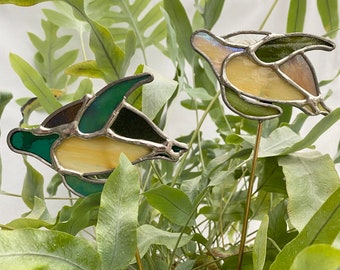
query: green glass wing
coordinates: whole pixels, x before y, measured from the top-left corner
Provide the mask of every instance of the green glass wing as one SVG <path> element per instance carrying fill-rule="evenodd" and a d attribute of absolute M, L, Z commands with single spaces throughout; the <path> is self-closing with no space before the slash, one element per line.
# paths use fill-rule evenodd
<path fill-rule="evenodd" d="M 268 63 L 275 62 L 288 56 L 294 52 L 299 50 L 305 51 L 315 49 L 332 50 L 336 46 L 332 42 L 322 38 L 316 36 L 303 34 L 287 34 L 289 35 L 279 37 L 275 37 L 270 39 L 258 47 L 255 52 L 256 56 L 262 61 Z"/>
<path fill-rule="evenodd" d="M 102 129 L 107 123 L 111 118 L 113 113 L 117 107 L 127 95 L 141 85 L 153 80 L 153 76 L 148 73 L 143 73 L 135 76 L 127 77 L 118 81 L 116 81 L 108 85 L 96 94 L 88 104 L 79 121 L 78 127 L 81 132 L 86 133 L 90 133 L 95 132 Z"/>

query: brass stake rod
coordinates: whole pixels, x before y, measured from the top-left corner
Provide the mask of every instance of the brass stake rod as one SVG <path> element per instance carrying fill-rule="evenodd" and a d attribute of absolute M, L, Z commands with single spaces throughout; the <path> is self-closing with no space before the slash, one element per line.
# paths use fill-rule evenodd
<path fill-rule="evenodd" d="M 242 269 L 242 264 L 243 256 L 245 245 L 247 234 L 248 221 L 249 217 L 250 208 L 252 192 L 255 178 L 256 165 L 257 161 L 260 144 L 261 137 L 262 133 L 263 123 L 262 121 L 258 121 L 258 125 L 257 130 L 252 163 L 251 171 L 249 181 L 249 185 L 248 189 L 246 202 L 245 213 L 243 221 L 243 225 L 240 244 L 237 269 L 240 270 Z"/>

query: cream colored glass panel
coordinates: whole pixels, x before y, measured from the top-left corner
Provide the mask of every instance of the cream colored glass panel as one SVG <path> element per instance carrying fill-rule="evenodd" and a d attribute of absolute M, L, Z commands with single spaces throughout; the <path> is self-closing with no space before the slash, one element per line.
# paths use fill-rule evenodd
<path fill-rule="evenodd" d="M 75 171 L 81 173 L 98 173 L 111 170 L 117 167 L 119 160 L 120 153 L 123 152 L 128 158 L 132 162 L 151 152 L 151 149 L 146 147 L 124 142 L 102 136 L 89 139 L 84 139 L 77 137 L 71 137 L 64 140 L 55 150 L 56 157 L 60 165 L 65 169 Z"/>
<path fill-rule="evenodd" d="M 273 100 L 301 100 L 305 99 L 304 95 L 300 93 L 297 89 L 288 83 L 282 78 L 270 67 L 264 67 L 257 64 L 244 55 L 240 55 L 231 59 L 226 66 L 226 75 L 230 83 L 236 88 L 245 93 L 262 98 Z"/>

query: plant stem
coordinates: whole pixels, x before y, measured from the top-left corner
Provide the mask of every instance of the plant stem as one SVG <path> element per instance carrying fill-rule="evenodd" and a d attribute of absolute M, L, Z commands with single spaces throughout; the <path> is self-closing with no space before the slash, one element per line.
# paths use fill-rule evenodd
<path fill-rule="evenodd" d="M 84 61 L 87 61 L 87 57 L 86 53 L 84 40 L 83 35 L 84 35 L 83 30 L 83 26 L 79 34 L 80 40 L 80 45 L 83 56 Z"/>
<path fill-rule="evenodd" d="M 190 215 L 182 229 L 176 243 L 172 253 L 171 253 L 169 265 L 167 270 L 171 270 L 173 268 L 171 268 L 175 258 L 176 253 L 176 249 L 177 249 L 181 239 L 189 223 L 196 212 L 197 207 L 198 207 L 205 196 L 209 189 L 209 187 L 205 187 L 201 193 L 199 194 L 195 200 L 196 204 L 194 205 L 193 209 L 190 214 Z"/>
<path fill-rule="evenodd" d="M 270 9 L 266 15 L 265 19 L 264 19 L 259 28 L 259 30 L 262 30 L 263 29 L 265 24 L 269 18 L 278 2 L 278 0 L 275 0 Z"/>
<path fill-rule="evenodd" d="M 267 238 L 273 245 L 277 250 L 279 252 L 281 252 L 281 249 L 278 245 L 272 238 L 268 237 Z"/>
<path fill-rule="evenodd" d="M 141 259 L 140 254 L 138 248 L 137 249 L 135 255 L 137 266 L 138 264 L 138 269 L 141 270 L 143 270 Z"/>
<path fill-rule="evenodd" d="M 0 230 L 14 230 L 14 228 L 6 225 L 0 224 Z"/>
<path fill-rule="evenodd" d="M 171 185 L 172 186 L 174 186 L 176 183 L 177 179 L 181 173 L 184 168 L 186 160 L 187 157 L 192 146 L 194 142 L 196 137 L 197 137 L 199 132 L 202 125 L 213 105 L 219 97 L 221 92 L 221 91 L 222 90 L 218 91 L 217 92 L 205 110 L 201 118 L 198 123 L 196 128 L 188 144 L 188 150 L 183 156 L 181 159 L 179 166 L 174 177 L 173 178 Z"/>
<path fill-rule="evenodd" d="M 248 221 L 249 217 L 250 208 L 252 192 L 255 178 L 256 164 L 257 162 L 260 143 L 263 125 L 263 121 L 258 121 L 258 125 L 257 129 L 255 145 L 254 146 L 254 150 L 252 164 L 249 181 L 249 185 L 247 195 L 245 211 L 242 230 L 240 245 L 238 258 L 238 262 L 237 269 L 240 270 L 242 269 L 242 264 L 243 256 L 245 245 L 247 234 Z"/>
<path fill-rule="evenodd" d="M 80 198 L 74 197 L 45 197 L 44 200 L 77 200 Z M 21 194 L 17 194 L 4 191 L 0 190 L 0 195 L 10 196 L 11 197 L 22 198 L 22 195 Z"/>

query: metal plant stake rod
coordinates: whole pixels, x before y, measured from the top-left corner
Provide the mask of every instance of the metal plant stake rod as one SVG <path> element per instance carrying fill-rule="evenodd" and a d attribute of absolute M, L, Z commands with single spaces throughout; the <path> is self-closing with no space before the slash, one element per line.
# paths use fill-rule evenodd
<path fill-rule="evenodd" d="M 192 33 L 191 44 L 196 51 L 207 60 L 219 81 L 223 100 L 227 107 L 237 114 L 246 118 L 259 121 L 254 148 L 252 166 L 249 179 L 249 183 L 238 258 L 238 270 L 242 269 L 242 263 L 247 234 L 247 230 L 253 185 L 254 185 L 256 164 L 261 138 L 263 121 L 280 116 L 283 111 L 277 104 L 289 104 L 298 108 L 309 115 L 329 114 L 330 110 L 325 104 L 321 96 L 314 68 L 304 52 L 319 49 L 329 51 L 335 49 L 335 44 L 329 40 L 316 36 L 302 33 L 278 34 L 261 31 L 240 31 L 221 37 L 216 36 L 210 32 L 202 29 Z"/>
<path fill-rule="evenodd" d="M 77 195 L 84 196 L 101 191 L 108 176 L 118 165 L 120 153 L 124 153 L 133 164 L 146 160 L 155 159 L 161 159 L 176 161 L 187 149 L 186 145 L 170 138 L 142 113 L 126 102 L 126 97 L 140 86 L 153 80 L 153 76 L 148 73 L 142 73 L 113 82 L 105 87 L 93 96 L 87 95 L 81 99 L 64 106 L 47 117 L 39 127 L 31 129 L 23 128 L 15 128 L 9 134 L 7 140 L 9 147 L 16 152 L 35 157 L 57 171 L 62 177 L 64 183 L 68 189 Z"/>

